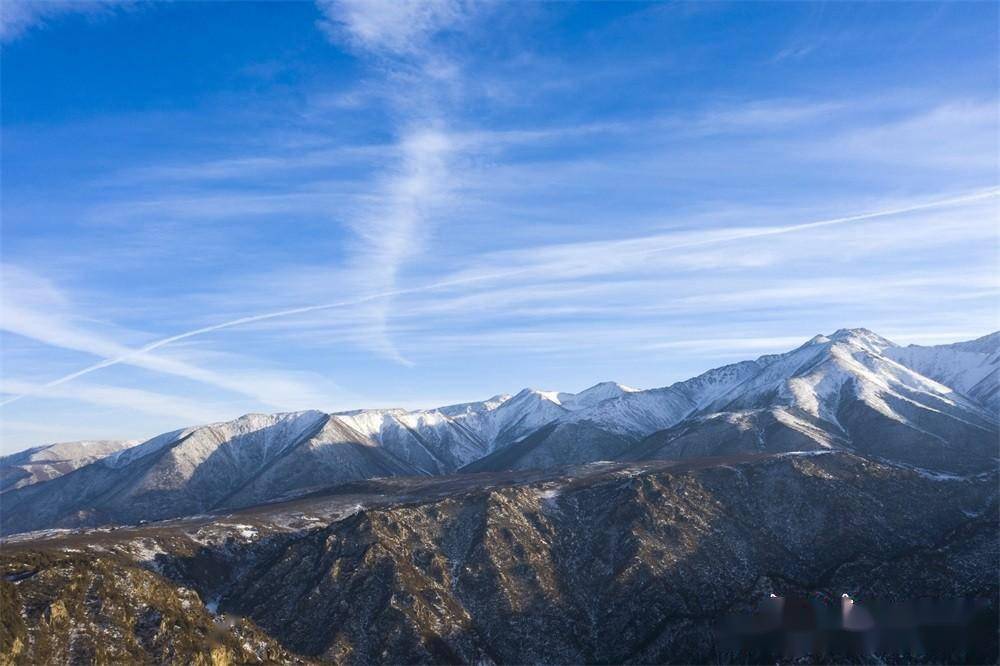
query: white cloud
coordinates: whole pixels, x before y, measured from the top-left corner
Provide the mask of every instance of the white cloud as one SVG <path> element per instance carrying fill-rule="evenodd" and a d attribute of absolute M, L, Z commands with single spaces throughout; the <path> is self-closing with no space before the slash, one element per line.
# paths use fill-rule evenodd
<path fill-rule="evenodd" d="M 142 413 L 169 417 L 179 422 L 202 423 L 214 420 L 218 415 L 218 411 L 205 403 L 167 394 L 140 389 L 84 383 L 52 387 L 43 390 L 42 386 L 33 383 L 4 378 L 0 388 L 1 393 L 12 395 L 23 395 L 44 394 L 45 398 L 64 399 L 100 406 L 119 408 L 138 411 Z"/>
<path fill-rule="evenodd" d="M 388 177 L 375 197 L 371 209 L 352 223 L 360 247 L 350 263 L 351 281 L 358 286 L 357 293 L 366 294 L 385 292 L 395 289 L 400 270 L 407 260 L 420 252 L 423 245 L 426 223 L 447 192 L 448 174 L 446 165 L 451 146 L 446 134 L 435 131 L 419 131 L 405 137 L 401 143 L 404 157 L 399 172 Z M 363 306 L 372 321 L 364 338 L 368 347 L 405 364 L 407 360 L 398 352 L 389 335 L 387 322 L 391 313 L 389 299 L 380 299 Z"/>
<path fill-rule="evenodd" d="M 124 363 L 154 368 L 164 360 L 149 361 L 148 353 L 172 343 L 224 329 L 335 309 L 353 310 L 355 319 L 359 308 L 402 296 L 412 297 L 473 287 L 491 288 L 498 284 L 518 284 L 523 293 L 534 294 L 540 281 L 570 281 L 622 273 L 655 275 L 670 266 L 677 270 L 676 258 L 684 259 L 684 253 L 715 245 L 733 244 L 739 254 L 749 249 L 741 243 L 764 239 L 773 247 L 775 239 L 807 232 L 820 233 L 839 227 L 922 213 L 936 209 L 974 205 L 987 205 L 994 209 L 1000 191 L 995 189 L 928 200 L 895 203 L 891 208 L 830 219 L 768 227 L 720 229 L 609 241 L 556 245 L 492 254 L 482 266 L 453 273 L 437 281 L 406 288 L 396 287 L 349 297 L 338 301 L 256 314 L 188 331 L 155 341 L 137 349 L 125 349 L 123 353 L 54 381 L 58 385 L 107 366 Z M 61 326 L 35 323 L 34 329 L 39 339 L 49 339 L 58 344 L 84 344 L 78 341 L 86 337 L 66 332 Z M 411 233 L 404 228 L 383 247 L 376 244 L 371 257 L 397 257 L 407 249 L 400 245 Z M 781 249 L 787 258 L 800 254 L 807 245 L 793 243 Z M 867 291 L 855 284 L 849 288 L 834 284 L 834 289 L 854 297 Z M 205 377 L 202 371 L 160 365 L 160 371 L 186 372 Z M 895 238 L 897 245 L 905 240 L 905 235 L 890 227 L 880 233 Z M 972 237 L 983 236 L 982 225 L 969 228 Z M 360 320 L 378 335 L 381 329 L 367 321 L 363 313 Z M 421 190 L 420 184 L 403 185 L 400 191 Z M 922 230 L 910 218 L 903 228 Z M 807 287 L 806 295 L 813 300 L 818 295 L 814 288 Z M 228 385 L 241 385 L 243 380 L 222 380 Z M 633 300 L 629 307 L 640 312 L 644 309 Z M 883 280 L 880 292 L 888 294 L 889 285 Z M 812 244 L 813 248 L 833 247 L 830 243 Z M 754 302 L 758 296 L 735 297 Z M 376 311 L 375 321 L 388 312 Z M 868 231 L 864 239 L 877 238 Z M 928 237 L 920 232 L 917 241 Z M 798 259 L 809 262 L 808 254 Z M 687 306 L 697 306 L 697 299 Z"/>
<path fill-rule="evenodd" d="M 17 39 L 32 30 L 42 27 L 48 22 L 63 15 L 76 14 L 95 16 L 112 13 L 116 10 L 132 4 L 131 0 L 3 0 L 0 4 L 0 43 L 8 43 Z"/>
<path fill-rule="evenodd" d="M 447 108 L 460 87 L 461 67 L 434 42 L 442 32 L 463 30 L 472 15 L 472 5 L 458 0 L 318 0 L 317 5 L 326 18 L 320 25 L 332 40 L 342 42 L 366 56 L 373 56 L 383 79 L 383 94 L 396 114 L 398 164 L 376 179 L 364 210 L 349 222 L 358 240 L 355 256 L 348 262 L 355 293 L 364 295 L 393 292 L 404 264 L 420 252 L 435 210 L 449 191 L 452 178 L 449 161 L 457 147 L 448 134 L 449 114 Z M 389 330 L 390 299 L 382 298 L 361 306 L 369 321 L 364 338 L 366 347 L 404 364 L 410 364 L 392 342 Z"/>
<path fill-rule="evenodd" d="M 318 0 L 317 5 L 325 17 L 320 26 L 332 40 L 345 42 L 358 49 L 381 55 L 413 56 L 422 52 L 436 33 L 445 30 L 458 28 L 468 17 L 467 3 L 456 0 Z"/>
<path fill-rule="evenodd" d="M 1000 164 L 1000 119 L 997 113 L 997 99 L 957 101 L 906 115 L 885 122 L 834 132 L 823 144 L 811 153 L 817 159 L 850 159 L 856 162 L 866 161 L 870 162 L 967 171 L 972 170 L 991 170 L 995 173 Z"/>
<path fill-rule="evenodd" d="M 276 373 L 239 371 L 233 372 L 216 372 L 176 358 L 159 356 L 118 343 L 81 325 L 83 318 L 74 312 L 66 296 L 52 283 L 22 268 L 6 264 L 2 268 L 0 330 L 44 343 L 51 346 L 91 354 L 105 359 L 89 367 L 94 369 L 121 362 L 130 365 L 199 382 L 252 398 L 264 404 L 283 409 L 304 402 L 304 398 L 315 400 L 323 396 L 303 382 Z M 73 373 L 48 383 L 32 387 L 31 395 L 49 391 L 77 377 L 80 373 Z M 12 402 L 16 397 L 9 397 L 0 403 Z"/>

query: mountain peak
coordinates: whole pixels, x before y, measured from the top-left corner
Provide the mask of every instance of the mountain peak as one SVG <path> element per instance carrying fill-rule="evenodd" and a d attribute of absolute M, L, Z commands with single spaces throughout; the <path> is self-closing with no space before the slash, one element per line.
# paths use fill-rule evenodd
<path fill-rule="evenodd" d="M 511 402 L 518 401 L 522 401 L 530 397 L 535 397 L 559 404 L 559 393 L 556 391 L 547 391 L 529 387 L 521 390 L 511 398 Z"/>
<path fill-rule="evenodd" d="M 836 331 L 828 337 L 830 341 L 854 344 L 865 348 L 870 351 L 879 352 L 887 348 L 897 347 L 896 344 L 866 328 L 843 328 Z"/>
<path fill-rule="evenodd" d="M 832 340 L 840 340 L 858 337 L 878 336 L 869 329 L 861 327 L 856 328 L 842 328 L 837 330 L 828 337 Z"/>
<path fill-rule="evenodd" d="M 596 384 L 578 393 L 561 393 L 557 395 L 561 405 L 570 410 L 577 410 L 594 406 L 603 401 L 622 397 L 628 394 L 639 392 L 637 389 L 612 381 L 604 381 Z"/>
<path fill-rule="evenodd" d="M 808 346 L 828 343 L 832 340 L 824 334 L 817 334 L 806 342 L 803 346 Z"/>
<path fill-rule="evenodd" d="M 592 386 L 577 394 L 579 396 L 587 393 L 605 391 L 620 393 L 626 393 L 637 392 L 639 389 L 634 388 L 614 381 L 603 381 Z"/>

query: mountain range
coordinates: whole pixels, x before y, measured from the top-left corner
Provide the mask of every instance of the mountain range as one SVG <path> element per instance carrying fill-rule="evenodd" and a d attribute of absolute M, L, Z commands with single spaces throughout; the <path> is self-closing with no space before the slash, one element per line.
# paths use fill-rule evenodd
<path fill-rule="evenodd" d="M 792 351 L 727 365 L 663 388 L 640 390 L 605 381 L 577 394 L 530 389 L 481 401 L 417 411 L 395 409 L 245 415 L 233 421 L 193 427 L 164 434 L 138 444 L 111 442 L 43 446 L 3 458 L 3 533 L 166 519 L 285 500 L 327 487 L 373 478 L 537 469 L 602 461 L 677 459 L 750 453 L 842 450 L 942 474 L 968 474 L 994 468 L 998 457 L 1000 332 L 960 344 L 902 347 L 866 329 L 841 329 L 830 335 L 817 335 Z"/>
<path fill-rule="evenodd" d="M 359 664 L 436 663 L 996 663 L 1000 649 L 1000 529 L 998 383 L 999 333 L 953 345 L 901 347 L 863 328 L 816 336 L 788 352 L 727 365 L 663 388 L 639 390 L 607 381 L 579 393 L 533 390 L 435 409 L 261 414 L 169 432 L 146 441 L 54 444 L 7 456 L 0 461 L 0 664 L 40 663 Z M 887 631 L 876 624 L 878 605 L 891 604 Z M 809 612 L 774 615 L 785 603 Z"/>

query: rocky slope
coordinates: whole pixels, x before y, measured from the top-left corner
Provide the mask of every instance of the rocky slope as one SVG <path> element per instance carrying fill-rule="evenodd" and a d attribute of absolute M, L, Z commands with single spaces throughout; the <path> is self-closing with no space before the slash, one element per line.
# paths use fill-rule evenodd
<path fill-rule="evenodd" d="M 0 664 L 103 664 L 176 663 L 218 666 L 241 663 L 303 663 L 249 621 L 219 622 L 208 612 L 196 591 L 177 585 L 127 558 L 61 549 L 0 556 L 4 577 L 0 582 Z"/>
<path fill-rule="evenodd" d="M 396 483 L 394 500 L 386 494 L 393 482 L 376 483 L 212 519 L 203 518 L 109 532 L 89 532 L 7 543 L 2 557 L 4 658 L 33 664 L 52 656 L 63 662 L 92 657 L 99 648 L 135 661 L 209 663 L 213 644 L 234 662 L 310 660 L 326 663 L 672 663 L 754 661 L 754 653 L 733 652 L 717 631 L 721 618 L 760 606 L 773 594 L 791 599 L 812 594 L 831 605 L 847 592 L 862 605 L 877 600 L 922 597 L 982 599 L 988 638 L 971 643 L 973 652 L 923 655 L 926 661 L 996 659 L 998 536 L 997 476 L 994 472 L 966 479 L 938 477 L 840 452 L 742 455 L 725 459 L 592 465 L 544 475 L 472 475 Z M 862 661 L 860 655 L 826 653 L 832 662 Z"/>

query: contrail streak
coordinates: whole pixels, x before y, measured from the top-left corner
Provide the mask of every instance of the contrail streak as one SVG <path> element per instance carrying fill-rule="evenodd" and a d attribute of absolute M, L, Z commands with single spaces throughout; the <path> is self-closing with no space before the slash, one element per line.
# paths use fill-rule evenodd
<path fill-rule="evenodd" d="M 43 393 L 46 389 L 60 385 L 101 369 L 128 361 L 178 341 L 213 332 L 252 323 L 330 309 L 349 307 L 393 297 L 439 290 L 462 285 L 526 275 L 538 271 L 539 267 L 532 267 L 457 278 L 430 283 L 413 287 L 385 291 L 359 298 L 288 309 L 248 316 L 192 330 L 157 340 L 120 356 L 109 358 L 39 386 L 35 391 L 12 396 L 0 401 L 0 406 L 8 404 L 24 397 Z M 994 188 L 976 193 L 897 208 L 774 228 L 754 229 L 705 240 L 684 242 L 634 252 L 634 256 L 645 256 L 678 249 L 722 243 L 738 240 L 778 235 L 931 209 L 990 199 L 1000 195 L 1000 188 Z"/>

